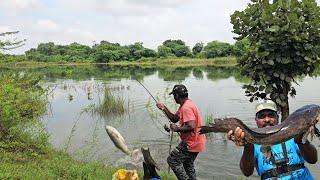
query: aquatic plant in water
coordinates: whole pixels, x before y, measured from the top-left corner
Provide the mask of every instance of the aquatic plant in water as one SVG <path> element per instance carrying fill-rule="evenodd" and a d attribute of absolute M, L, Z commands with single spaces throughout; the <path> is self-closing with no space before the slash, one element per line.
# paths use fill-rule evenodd
<path fill-rule="evenodd" d="M 104 98 L 101 104 L 100 104 L 95 108 L 95 112 L 100 115 L 100 116 L 105 117 L 112 115 L 123 115 L 127 110 L 125 107 L 125 102 L 124 98 L 120 96 L 116 96 L 113 94 L 112 94 L 110 89 L 109 88 L 105 88 L 104 93 Z"/>
<path fill-rule="evenodd" d="M 206 114 L 205 117 L 205 125 L 210 125 L 208 124 L 213 123 L 214 119 L 213 114 Z"/>

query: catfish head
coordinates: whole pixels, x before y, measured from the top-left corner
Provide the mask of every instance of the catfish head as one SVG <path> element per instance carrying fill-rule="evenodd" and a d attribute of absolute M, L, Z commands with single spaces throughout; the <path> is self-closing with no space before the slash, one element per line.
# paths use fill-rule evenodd
<path fill-rule="evenodd" d="M 320 120 L 320 106 L 315 106 L 311 111 L 313 110 L 315 112 L 312 112 L 316 115 L 314 115 L 315 119 L 314 117 L 310 122 L 311 125 L 315 126 Z"/>
<path fill-rule="evenodd" d="M 316 125 L 320 120 L 320 106 L 316 105 L 308 105 L 306 109 L 305 107 L 304 113 L 305 117 L 305 121 L 307 125 L 308 129 L 303 135 L 302 139 L 302 143 L 305 143 L 307 140 L 308 135 L 311 135 L 311 140 L 313 140 L 313 136 L 315 135 L 320 138 L 320 132 L 317 128 Z"/>
<path fill-rule="evenodd" d="M 310 127 L 313 127 L 311 134 L 311 139 L 313 139 L 313 135 L 316 135 L 320 140 L 320 132 L 318 128 L 317 129 L 316 125 L 320 120 L 320 112 L 318 112 L 317 118 L 311 122 L 311 123 L 314 125 Z"/>

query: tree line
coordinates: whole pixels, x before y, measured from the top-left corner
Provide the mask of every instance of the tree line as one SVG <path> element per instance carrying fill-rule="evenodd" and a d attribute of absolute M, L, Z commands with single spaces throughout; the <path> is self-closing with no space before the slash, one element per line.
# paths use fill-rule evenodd
<path fill-rule="evenodd" d="M 183 40 L 166 40 L 155 50 L 144 47 L 142 42 L 138 42 L 128 45 L 121 45 L 118 43 L 113 43 L 106 41 L 102 41 L 92 46 L 83 45 L 75 42 L 68 45 L 58 45 L 52 42 L 38 44 L 37 48 L 31 48 L 30 50 L 26 51 L 24 56 L 11 56 L 7 55 L 5 59 L 24 59 L 28 60 L 46 62 L 81 62 L 85 61 L 90 62 L 105 63 L 117 61 L 134 61 L 142 59 L 171 58 L 181 57 L 194 58 L 210 58 L 232 56 L 241 56 L 245 51 L 245 49 L 248 45 L 248 41 L 244 40 L 238 41 L 234 44 L 217 41 L 212 41 L 204 45 L 204 43 L 196 43 L 191 49 Z"/>

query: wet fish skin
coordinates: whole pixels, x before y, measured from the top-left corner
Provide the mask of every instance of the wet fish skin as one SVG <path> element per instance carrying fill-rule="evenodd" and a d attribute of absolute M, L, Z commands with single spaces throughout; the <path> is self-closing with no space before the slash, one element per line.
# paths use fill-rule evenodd
<path fill-rule="evenodd" d="M 214 123 L 211 123 L 210 126 L 202 126 L 200 129 L 200 134 L 215 132 L 225 133 L 236 129 L 236 127 L 240 127 L 245 133 L 245 141 L 249 143 L 259 144 L 264 145 L 269 145 L 278 144 L 287 140 L 308 132 L 310 128 L 314 129 L 315 125 L 320 119 L 320 106 L 316 105 L 307 105 L 300 108 L 288 116 L 285 121 L 278 125 L 261 128 L 250 128 L 245 125 L 240 119 L 234 118 L 215 119 Z"/>
<path fill-rule="evenodd" d="M 129 150 L 123 137 L 114 127 L 110 126 L 107 125 L 105 128 L 107 133 L 112 141 L 116 147 L 126 154 L 129 155 L 131 155 L 131 151 Z"/>

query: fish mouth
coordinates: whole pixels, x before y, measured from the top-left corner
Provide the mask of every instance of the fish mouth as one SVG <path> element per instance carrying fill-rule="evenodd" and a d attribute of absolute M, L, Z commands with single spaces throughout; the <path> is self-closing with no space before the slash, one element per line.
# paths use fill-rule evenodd
<path fill-rule="evenodd" d="M 320 120 L 320 113 L 317 117 L 318 118 L 314 118 L 316 119 L 312 122 L 312 125 L 316 125 Z"/>
<path fill-rule="evenodd" d="M 274 126 L 273 124 L 267 124 L 263 125 L 263 127 L 267 127 Z"/>

